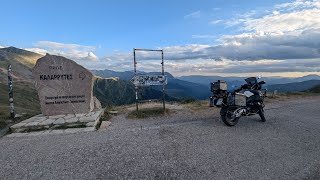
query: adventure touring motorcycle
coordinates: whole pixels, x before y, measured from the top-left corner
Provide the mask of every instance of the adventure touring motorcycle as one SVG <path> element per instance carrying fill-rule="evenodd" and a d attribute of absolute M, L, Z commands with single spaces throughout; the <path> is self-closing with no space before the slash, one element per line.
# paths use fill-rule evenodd
<path fill-rule="evenodd" d="M 266 83 L 263 81 L 258 82 L 256 77 L 252 77 L 245 79 L 246 83 L 239 88 L 232 92 L 227 92 L 227 82 L 219 80 L 217 82 L 211 83 L 211 91 L 213 92 L 213 96 L 210 97 L 210 106 L 212 107 L 214 106 L 221 107 L 220 115 L 222 120 L 225 124 L 229 126 L 233 126 L 237 124 L 241 116 L 249 116 L 253 115 L 258 114 L 263 122 L 267 121 L 266 120 L 264 114 L 264 97 L 266 97 L 266 89 L 262 89 L 262 85 Z"/>

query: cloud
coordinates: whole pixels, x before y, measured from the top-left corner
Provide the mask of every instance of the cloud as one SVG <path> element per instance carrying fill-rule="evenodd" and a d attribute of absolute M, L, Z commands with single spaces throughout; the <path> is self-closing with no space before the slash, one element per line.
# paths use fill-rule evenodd
<path fill-rule="evenodd" d="M 224 35 L 220 37 L 217 44 L 210 45 L 200 44 L 191 44 L 187 45 L 163 47 L 165 60 L 166 70 L 177 75 L 190 74 L 236 73 L 251 73 L 260 72 L 271 73 L 302 72 L 314 72 L 320 74 L 320 8 L 319 1 L 295 1 L 291 3 L 280 4 L 268 11 L 261 13 L 255 10 L 250 11 L 230 20 L 222 21 L 216 23 L 225 23 L 226 26 L 233 26 L 237 25 L 241 33 L 234 35 Z M 132 70 L 132 52 L 125 53 L 117 52 L 115 55 L 104 58 L 110 63 L 110 68 Z M 160 59 L 159 54 L 145 52 L 137 54 L 138 63 L 141 70 L 155 70 L 159 65 L 150 60 Z M 192 38 L 214 38 L 214 35 L 193 35 Z"/>
<path fill-rule="evenodd" d="M 67 44 L 55 42 L 47 41 L 40 41 L 35 43 L 35 46 L 51 48 L 56 49 L 70 49 L 87 50 L 95 50 L 95 47 L 93 46 L 85 46 L 77 44 Z"/>
<path fill-rule="evenodd" d="M 47 41 L 39 41 L 34 44 L 35 48 L 27 48 L 28 50 L 41 54 L 49 53 L 52 54 L 64 56 L 74 60 L 83 61 L 85 60 L 90 61 L 98 61 L 99 58 L 92 52 L 96 49 L 94 46 L 85 46 L 77 44 L 67 44 L 55 42 Z"/>
<path fill-rule="evenodd" d="M 291 2 L 287 3 L 277 4 L 274 8 L 282 12 L 288 12 L 297 11 L 305 9 L 319 8 L 320 6 L 320 2 L 317 0 L 310 1 L 302 0 L 298 0 Z"/>
<path fill-rule="evenodd" d="M 213 25 L 218 24 L 224 21 L 220 19 L 219 20 L 215 20 L 210 22 L 209 24 Z"/>
<path fill-rule="evenodd" d="M 25 48 L 25 50 L 34 52 L 41 55 L 46 55 L 44 54 L 48 53 L 48 51 L 44 49 L 38 48 Z"/>
<path fill-rule="evenodd" d="M 185 19 L 194 18 L 200 18 L 201 14 L 201 11 L 197 11 L 193 12 L 184 16 Z"/>
<path fill-rule="evenodd" d="M 5 48 L 5 47 L 0 45 L 0 48 Z"/>
<path fill-rule="evenodd" d="M 245 21 L 244 24 L 244 29 L 248 31 L 253 31 L 258 32 L 260 31 L 272 33 L 282 33 L 296 31 L 301 31 L 309 29 L 319 29 L 320 27 L 320 8 L 315 8 L 313 9 L 309 9 L 298 11 L 282 14 L 278 13 L 270 15 L 265 16 L 261 18 L 255 19 L 250 19 Z"/>
<path fill-rule="evenodd" d="M 314 72 L 320 74 L 320 1 L 294 1 L 290 3 L 279 4 L 267 11 L 252 10 L 227 20 L 218 20 L 212 21 L 212 24 L 223 24 L 227 27 L 232 27 L 239 30 L 237 35 L 224 35 L 218 38 L 217 44 L 190 44 L 177 46 L 159 47 L 164 50 L 165 66 L 165 70 L 177 75 L 200 74 L 206 75 L 221 73 L 219 74 L 230 73 L 265 73 Z M 116 51 L 112 54 L 102 58 L 98 58 L 94 53 L 96 48 L 92 46 L 86 46 L 75 44 L 67 44 L 45 41 L 39 41 L 32 50 L 39 53 L 50 53 L 63 55 L 79 61 L 84 62 L 85 66 L 91 69 L 109 69 L 117 71 L 133 70 L 133 53 Z M 160 71 L 161 67 L 160 62 L 161 58 L 161 54 L 157 52 L 137 52 L 138 68 L 143 71 Z M 199 18 L 201 14 L 200 10 L 184 16 L 185 19 L 194 18 Z M 208 34 L 193 35 L 192 38 L 204 38 L 209 39 L 216 38 L 216 36 Z"/>

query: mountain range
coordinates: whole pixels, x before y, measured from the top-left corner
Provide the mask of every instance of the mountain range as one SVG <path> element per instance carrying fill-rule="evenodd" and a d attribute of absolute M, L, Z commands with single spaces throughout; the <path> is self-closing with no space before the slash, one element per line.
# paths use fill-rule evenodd
<path fill-rule="evenodd" d="M 262 80 L 266 82 L 267 83 L 263 86 L 269 90 L 267 91 L 272 91 L 276 90 L 279 92 L 292 92 L 305 91 L 317 85 L 320 85 L 320 76 L 316 75 L 309 75 L 305 76 L 296 78 L 276 77 L 263 77 L 258 81 Z M 222 80 L 226 81 L 228 85 L 228 89 L 231 91 L 237 88 L 238 88 L 245 83 L 244 79 L 248 77 L 231 77 L 209 76 L 181 76 L 183 77 L 179 77 L 179 79 L 191 82 L 197 82 L 204 85 L 208 85 L 212 82 L 214 82 L 218 80 Z"/>
<path fill-rule="evenodd" d="M 36 62 L 42 55 L 14 47 L 10 47 L 6 48 L 0 48 L 0 84 L 1 88 L 0 95 L 0 109 L 8 109 L 8 97 L 6 89 L 7 85 L 7 67 L 10 63 L 12 66 L 13 72 L 15 100 L 16 108 L 26 111 L 26 107 L 32 112 L 39 112 L 39 104 L 36 91 L 34 87 L 32 73 L 31 71 Z M 94 83 L 94 95 L 100 100 L 103 105 L 115 105 L 130 104 L 135 102 L 135 90 L 133 84 L 129 81 L 134 75 L 133 71 L 118 72 L 109 70 L 91 70 L 96 76 Z M 245 77 L 230 77 L 208 76 L 189 76 L 175 77 L 171 74 L 167 72 L 165 74 L 168 79 L 168 84 L 166 87 L 166 100 L 171 101 L 177 101 L 187 99 L 206 99 L 211 95 L 210 88 L 210 83 L 219 79 L 227 81 L 230 90 L 244 84 Z M 303 76 L 305 77 L 295 78 L 267 77 L 261 79 L 267 81 L 267 88 L 271 90 L 278 90 L 279 92 L 300 91 L 308 91 L 312 88 L 315 92 L 320 84 L 320 77 L 316 75 Z M 143 99 L 160 99 L 162 96 L 162 87 L 156 87 L 141 88 L 139 91 L 139 96 Z M 139 72 L 139 74 L 156 74 L 156 72 L 151 72 L 147 73 L 143 72 Z"/>
<path fill-rule="evenodd" d="M 174 98 L 181 99 L 186 99 L 190 98 L 197 99 L 205 99 L 209 97 L 210 95 L 210 89 L 208 85 L 200 84 L 192 82 L 190 82 L 175 78 L 172 74 L 171 74 L 167 72 L 165 74 L 168 80 L 168 83 L 166 87 L 166 93 Z M 126 81 L 130 81 L 133 77 L 135 72 L 131 71 L 120 72 L 108 70 L 107 69 L 105 70 L 93 70 L 92 72 L 98 76 L 105 78 L 116 77 L 120 79 Z M 147 75 L 158 74 L 160 73 L 154 72 L 140 72 L 136 74 L 145 74 Z M 159 90 L 160 92 L 162 87 L 153 87 L 153 89 Z"/>

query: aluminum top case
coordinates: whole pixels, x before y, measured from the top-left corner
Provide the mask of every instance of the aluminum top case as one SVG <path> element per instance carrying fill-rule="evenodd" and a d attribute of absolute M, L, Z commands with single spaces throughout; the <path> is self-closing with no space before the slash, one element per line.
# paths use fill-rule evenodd
<path fill-rule="evenodd" d="M 211 91 L 213 92 L 221 90 L 223 91 L 227 91 L 227 83 L 225 81 L 219 80 L 217 82 L 211 83 Z"/>

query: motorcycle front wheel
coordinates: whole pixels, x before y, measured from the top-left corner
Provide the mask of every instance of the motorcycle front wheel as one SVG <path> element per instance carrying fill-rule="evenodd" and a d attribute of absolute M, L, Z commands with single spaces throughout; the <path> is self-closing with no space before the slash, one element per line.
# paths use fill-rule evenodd
<path fill-rule="evenodd" d="M 266 121 L 264 113 L 264 109 L 263 108 L 259 108 L 258 113 L 263 123 L 264 122 Z"/>
<path fill-rule="evenodd" d="M 233 111 L 228 109 L 227 107 L 225 108 L 221 108 L 220 114 L 221 116 L 222 121 L 228 126 L 233 126 L 237 124 L 240 118 L 241 117 L 236 117 Z"/>

